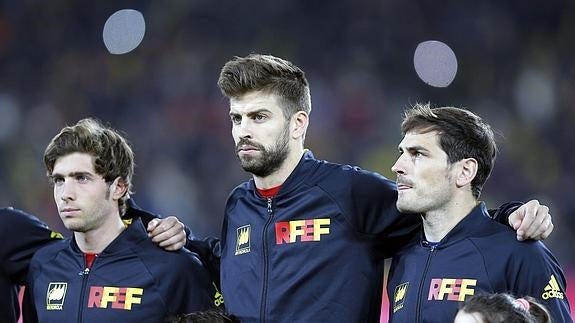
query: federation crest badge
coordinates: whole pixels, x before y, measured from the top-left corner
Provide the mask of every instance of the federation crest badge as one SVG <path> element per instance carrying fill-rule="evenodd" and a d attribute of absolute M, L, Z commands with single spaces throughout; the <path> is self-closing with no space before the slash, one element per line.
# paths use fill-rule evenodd
<path fill-rule="evenodd" d="M 237 228 L 236 245 L 235 255 L 239 255 L 244 254 L 250 252 L 250 239 L 251 227 L 249 224 Z"/>

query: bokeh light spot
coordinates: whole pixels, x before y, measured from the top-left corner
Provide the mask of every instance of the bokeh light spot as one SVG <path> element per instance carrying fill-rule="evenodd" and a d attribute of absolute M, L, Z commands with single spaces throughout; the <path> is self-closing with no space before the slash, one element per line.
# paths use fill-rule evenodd
<path fill-rule="evenodd" d="M 445 87 L 449 86 L 456 76 L 458 66 L 455 54 L 451 48 L 443 42 L 432 40 L 420 43 L 417 47 L 414 54 L 414 64 L 417 74 L 422 81 L 431 86 L 438 87 Z"/>
<path fill-rule="evenodd" d="M 139 11 L 131 9 L 124 9 L 117 11 L 108 18 L 104 26 L 103 33 L 103 40 L 106 47 L 111 54 L 125 54 L 135 49 L 142 42 L 145 32 L 145 21 L 143 16 Z"/>

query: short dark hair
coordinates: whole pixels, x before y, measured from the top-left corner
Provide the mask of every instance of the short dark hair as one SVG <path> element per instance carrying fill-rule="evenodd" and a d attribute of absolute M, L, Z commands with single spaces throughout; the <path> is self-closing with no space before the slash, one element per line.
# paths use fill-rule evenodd
<path fill-rule="evenodd" d="M 202 311 L 185 314 L 181 314 L 176 316 L 170 317 L 166 319 L 166 323 L 238 323 L 240 322 L 234 315 L 228 314 L 218 310 L 208 310 L 206 311 Z"/>
<path fill-rule="evenodd" d="M 506 322 L 507 323 L 547 323 L 551 322 L 550 314 L 547 309 L 533 298 L 528 296 L 522 298 L 529 303 L 529 309 L 527 309 L 520 304 L 518 300 L 511 295 L 504 293 L 494 293 L 492 294 L 481 294 L 473 296 L 461 305 L 460 309 L 467 313 L 477 313 L 481 314 L 486 323 Z"/>
<path fill-rule="evenodd" d="M 57 159 L 66 155 L 77 152 L 82 153 L 86 153 L 94 157 L 94 168 L 97 174 L 102 176 L 106 182 L 111 182 L 118 177 L 126 184 L 128 188 L 127 192 L 119 201 L 119 205 L 122 215 L 125 211 L 125 202 L 131 192 L 135 164 L 133 151 L 125 138 L 117 131 L 109 127 L 105 127 L 98 120 L 91 118 L 87 118 L 79 121 L 73 126 L 64 127 L 51 141 L 46 148 L 44 155 L 44 163 L 49 177 L 52 173 Z"/>
<path fill-rule="evenodd" d="M 450 107 L 431 108 L 430 104 L 417 104 L 405 112 L 405 116 L 401 126 L 401 130 L 403 135 L 409 132 L 416 132 L 425 133 L 433 131 L 438 132 L 439 139 L 441 148 L 446 152 L 450 165 L 465 158 L 475 158 L 478 163 L 478 171 L 471 184 L 472 193 L 475 198 L 479 198 L 483 186 L 492 171 L 497 152 L 497 148 L 491 127 L 475 114 L 465 109 Z"/>
<path fill-rule="evenodd" d="M 303 111 L 309 114 L 311 111 L 311 97 L 308 82 L 303 71 L 298 67 L 289 61 L 269 55 L 251 54 L 245 57 L 235 57 L 224 65 L 219 76 L 218 85 L 223 95 L 229 98 L 236 98 L 249 92 L 254 91 L 262 91 L 278 95 L 282 101 L 281 106 L 286 119 L 290 117 L 295 113 L 299 111 Z"/>

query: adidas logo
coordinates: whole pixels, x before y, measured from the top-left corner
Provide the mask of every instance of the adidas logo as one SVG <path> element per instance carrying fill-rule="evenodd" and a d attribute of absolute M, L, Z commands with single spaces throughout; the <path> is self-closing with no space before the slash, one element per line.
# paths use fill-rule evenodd
<path fill-rule="evenodd" d="M 546 286 L 545 285 L 544 291 L 542 294 L 542 299 L 546 300 L 552 298 L 564 299 L 564 293 L 562 292 L 560 287 L 554 275 L 552 273 L 550 280 Z"/>

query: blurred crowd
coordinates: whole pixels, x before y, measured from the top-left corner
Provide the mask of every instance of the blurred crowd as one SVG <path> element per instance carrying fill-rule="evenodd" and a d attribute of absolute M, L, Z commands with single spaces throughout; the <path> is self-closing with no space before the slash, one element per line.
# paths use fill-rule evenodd
<path fill-rule="evenodd" d="M 569 188 L 575 181 L 575 153 L 570 149 L 575 140 L 575 1 L 451 1 L 347 0 L 313 1 L 276 0 L 212 1 L 207 0 L 141 1 L 74 1 L 70 0 L 36 1 L 0 1 L 0 206 L 12 205 L 38 215 L 56 229 L 63 231 L 41 159 L 46 145 L 59 129 L 91 115 L 124 132 L 136 152 L 135 199 L 139 205 L 162 214 L 175 214 L 199 236 L 219 235 L 225 199 L 233 187 L 248 178 L 235 159 L 227 102 L 215 86 L 222 64 L 235 55 L 244 56 L 251 52 L 268 53 L 288 59 L 303 68 L 311 85 L 313 110 L 306 144 L 318 158 L 358 165 L 393 178 L 390 168 L 396 157 L 400 138 L 399 125 L 404 108 L 416 102 L 465 107 L 487 119 L 497 133 L 500 155 L 482 196 L 491 208 L 507 201 L 537 199 L 550 207 L 556 229 L 547 243 L 570 275 L 570 284 L 575 286 L 575 193 Z M 438 39 L 451 47 L 458 58 L 458 74 L 448 88 L 434 88 L 419 80 L 413 66 L 413 54 L 418 43 Z M 110 55 L 102 41 L 104 21 L 117 10 L 127 8 L 141 11 L 146 21 L 146 35 L 138 48 L 124 55 Z"/>

